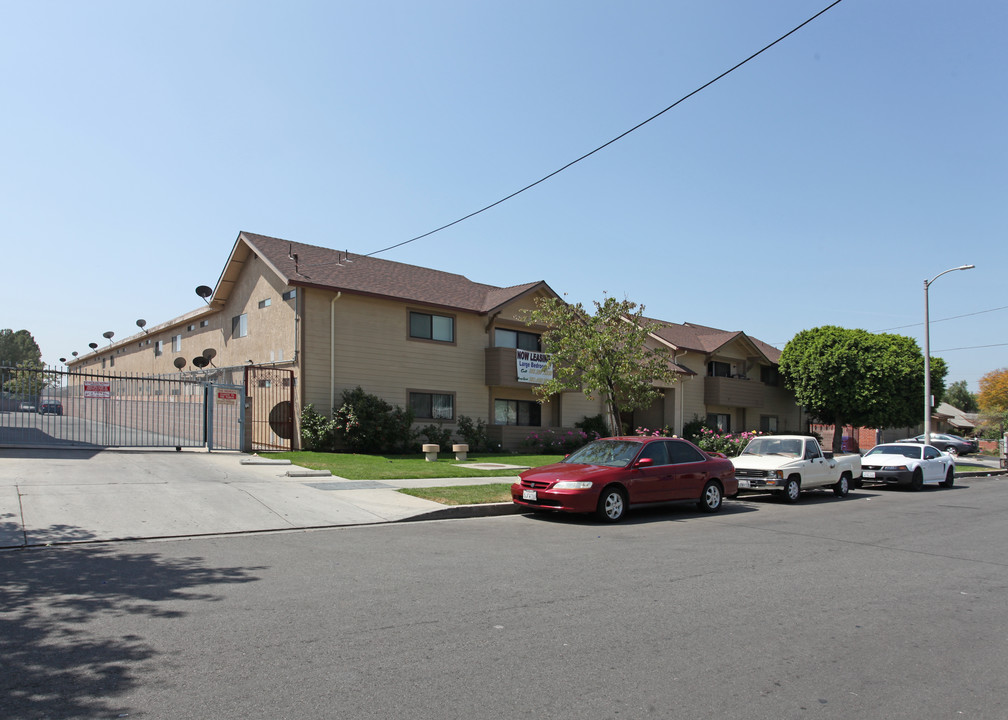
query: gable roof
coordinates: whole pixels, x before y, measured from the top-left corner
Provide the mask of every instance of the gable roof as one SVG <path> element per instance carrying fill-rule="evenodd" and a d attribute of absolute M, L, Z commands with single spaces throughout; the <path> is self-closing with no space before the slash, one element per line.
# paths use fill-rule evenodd
<path fill-rule="evenodd" d="M 461 275 L 367 256 L 351 255 L 345 252 L 241 231 L 215 290 L 212 302 L 223 306 L 251 253 L 255 253 L 288 285 L 321 289 L 387 298 L 427 305 L 486 314 L 529 293 L 541 290 L 556 297 L 556 293 L 542 280 L 504 288 L 474 282 Z"/>
<path fill-rule="evenodd" d="M 674 324 L 651 318 L 645 318 L 646 322 L 653 324 L 665 324 L 663 328 L 652 331 L 655 335 L 679 349 L 696 351 L 706 354 L 712 354 L 731 342 L 738 340 L 750 345 L 754 350 L 764 356 L 768 362 L 775 364 L 779 362 L 781 352 L 772 346 L 741 331 L 728 331 L 692 323 Z"/>

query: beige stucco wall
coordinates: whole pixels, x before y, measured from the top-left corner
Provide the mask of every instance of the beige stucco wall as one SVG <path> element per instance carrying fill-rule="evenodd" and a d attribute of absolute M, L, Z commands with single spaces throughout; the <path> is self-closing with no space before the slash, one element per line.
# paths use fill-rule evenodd
<path fill-rule="evenodd" d="M 455 394 L 455 420 L 462 414 L 492 424 L 494 399 L 537 400 L 531 386 L 511 387 L 486 386 L 485 350 L 492 345 L 495 327 L 529 330 L 520 319 L 521 308 L 532 307 L 532 299 L 526 296 L 490 315 L 447 310 L 393 300 L 309 289 L 305 291 L 303 325 L 305 358 L 304 401 L 327 415 L 339 403 L 343 391 L 357 386 L 405 409 L 409 403 L 409 391 L 417 391 Z M 586 400 L 581 393 L 565 393 L 557 407 L 556 401 L 543 402 L 542 425 L 572 426 L 574 422 L 601 411 L 599 402 Z M 455 342 L 450 344 L 408 338 L 409 310 L 455 317 Z M 419 419 L 416 425 L 430 424 L 430 419 Z M 444 423 L 453 429 L 455 423 Z"/>
<path fill-rule="evenodd" d="M 295 300 L 283 301 L 280 295 L 289 288 L 260 260 L 252 255 L 225 304 L 220 309 L 200 308 L 168 322 L 147 326 L 147 332 L 139 332 L 78 358 L 74 368 L 121 373 L 162 374 L 178 373 L 173 361 L 179 356 L 188 361 L 185 370 L 194 370 L 191 361 L 209 347 L 217 351 L 212 363 L 217 367 L 246 365 L 249 359 L 256 364 L 292 361 L 295 357 L 296 343 Z M 241 338 L 232 338 L 232 318 L 243 313 L 248 315 L 248 336 Z M 181 350 L 173 350 L 172 339 L 181 335 Z M 162 355 L 155 355 L 155 344 L 160 340 L 163 344 Z M 259 309 L 258 302 L 269 298 L 270 307 Z"/>

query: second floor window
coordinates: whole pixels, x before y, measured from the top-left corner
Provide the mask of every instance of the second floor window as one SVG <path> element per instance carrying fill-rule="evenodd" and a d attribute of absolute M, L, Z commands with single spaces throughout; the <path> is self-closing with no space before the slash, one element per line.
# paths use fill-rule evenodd
<path fill-rule="evenodd" d="M 454 318 L 452 317 L 411 311 L 409 315 L 409 334 L 410 338 L 423 339 L 451 343 L 455 342 L 454 333 Z"/>
<path fill-rule="evenodd" d="M 540 335 L 528 332 L 497 328 L 495 331 L 495 338 L 494 343 L 496 347 L 502 347 L 513 348 L 537 352 L 541 351 Z"/>
<path fill-rule="evenodd" d="M 247 336 L 248 332 L 247 314 L 242 314 L 232 318 L 232 337 L 238 338 Z"/>
<path fill-rule="evenodd" d="M 708 364 L 708 376 L 721 377 L 731 377 L 731 366 L 728 362 L 714 361 L 710 361 Z"/>
<path fill-rule="evenodd" d="M 182 338 L 181 334 L 172 337 L 172 352 L 181 352 L 181 344 Z"/>

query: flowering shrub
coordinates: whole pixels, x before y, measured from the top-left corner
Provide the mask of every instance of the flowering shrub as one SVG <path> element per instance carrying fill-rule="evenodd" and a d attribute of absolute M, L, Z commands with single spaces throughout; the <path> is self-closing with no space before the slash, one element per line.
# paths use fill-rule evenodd
<path fill-rule="evenodd" d="M 725 433 L 707 428 L 702 428 L 695 441 L 698 447 L 707 452 L 720 452 L 730 457 L 737 457 L 752 438 L 766 434 L 759 431 L 745 431 L 737 434 Z"/>
<path fill-rule="evenodd" d="M 591 441 L 599 438 L 599 434 L 595 432 L 587 432 L 580 430 L 557 432 L 550 429 L 531 432 L 524 440 L 524 444 L 535 452 L 543 454 L 550 453 L 569 453 L 581 447 Z"/>
<path fill-rule="evenodd" d="M 672 430 L 668 425 L 663 427 L 652 430 L 645 427 L 637 427 L 635 431 L 636 435 L 640 436 L 655 437 L 673 437 L 674 435 Z"/>

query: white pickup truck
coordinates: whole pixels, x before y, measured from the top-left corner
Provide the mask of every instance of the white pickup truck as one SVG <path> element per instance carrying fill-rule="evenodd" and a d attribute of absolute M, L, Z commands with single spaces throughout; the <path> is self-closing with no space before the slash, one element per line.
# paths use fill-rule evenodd
<path fill-rule="evenodd" d="M 861 479 L 861 456 L 854 453 L 836 456 L 829 452 L 823 452 L 817 440 L 813 437 L 790 435 L 772 435 L 753 438 L 739 456 L 731 459 L 734 466 L 740 492 L 772 492 L 781 493 L 786 502 L 792 503 L 797 502 L 803 490 L 831 487 L 838 497 L 846 496 L 854 482 Z"/>

